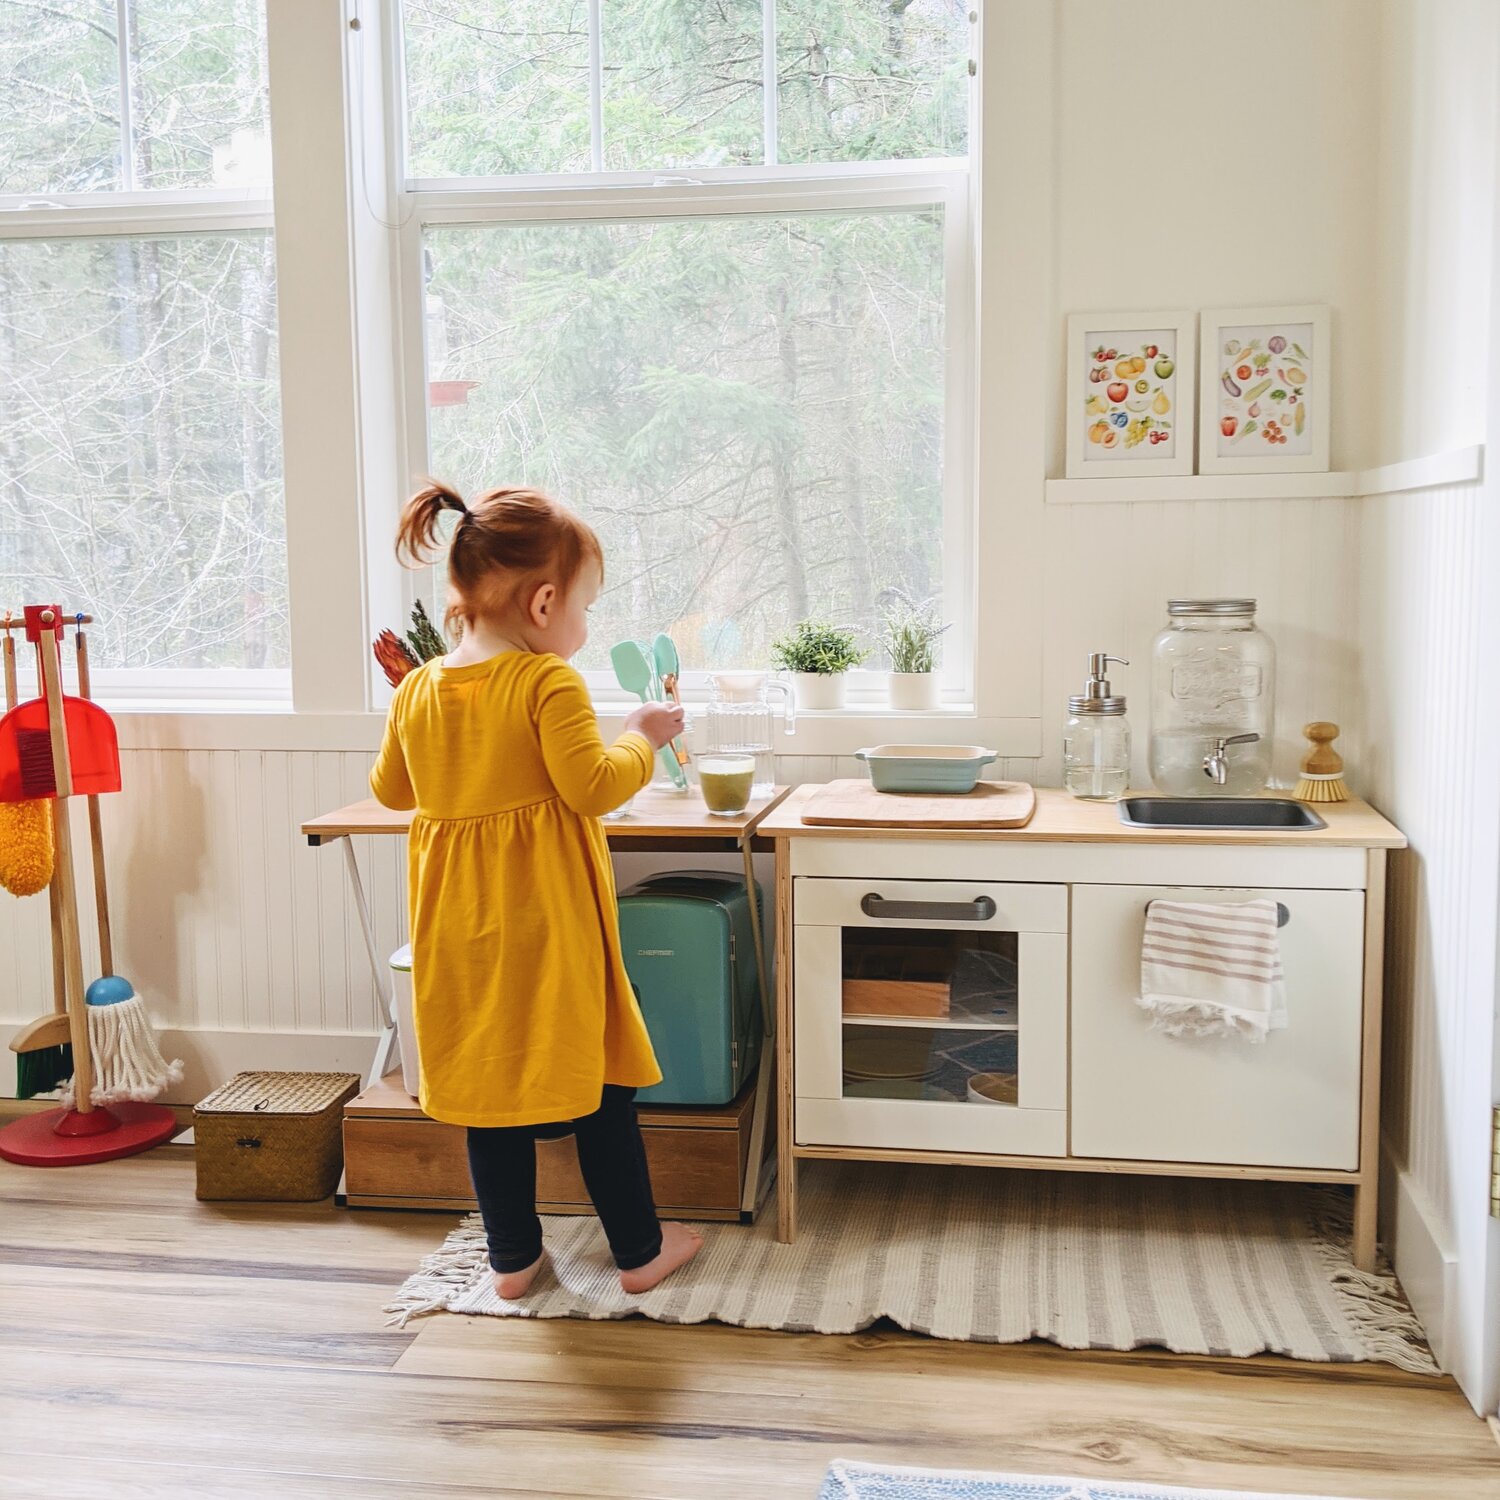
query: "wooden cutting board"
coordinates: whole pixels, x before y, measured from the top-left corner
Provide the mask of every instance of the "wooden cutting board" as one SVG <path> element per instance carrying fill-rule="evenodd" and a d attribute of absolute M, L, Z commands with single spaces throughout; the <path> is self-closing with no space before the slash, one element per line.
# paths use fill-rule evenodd
<path fill-rule="evenodd" d="M 1036 806 L 1033 786 L 1021 782 L 979 782 L 973 791 L 965 794 L 895 793 L 877 792 L 868 781 L 850 779 L 828 782 L 809 797 L 800 816 L 805 825 L 867 827 L 1016 828 L 1028 824 Z"/>

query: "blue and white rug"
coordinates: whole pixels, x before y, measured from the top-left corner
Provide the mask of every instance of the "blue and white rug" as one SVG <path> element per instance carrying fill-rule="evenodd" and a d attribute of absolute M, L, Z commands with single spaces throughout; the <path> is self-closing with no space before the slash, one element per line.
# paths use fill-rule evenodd
<path fill-rule="evenodd" d="M 988 1474 L 886 1467 L 837 1460 L 831 1465 L 819 1494 L 819 1500 L 1323 1500 L 1314 1496 L 1266 1495 L 1257 1492 L 1198 1489 L 1040 1476 Z"/>

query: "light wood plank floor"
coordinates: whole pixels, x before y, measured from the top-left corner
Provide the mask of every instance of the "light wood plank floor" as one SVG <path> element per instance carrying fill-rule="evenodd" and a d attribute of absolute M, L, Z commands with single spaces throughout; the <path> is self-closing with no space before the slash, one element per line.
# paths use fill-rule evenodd
<path fill-rule="evenodd" d="M 1500 1448 L 1450 1382 L 1412 1377 L 1385 1366 L 1319 1367 L 1274 1360 L 1214 1361 L 1146 1351 L 1122 1355 L 942 1344 L 884 1329 L 853 1337 L 799 1336 L 643 1323 L 524 1322 L 433 1316 L 398 1332 L 384 1326 L 380 1304 L 449 1226 L 447 1216 L 341 1212 L 329 1206 L 215 1206 L 195 1202 L 191 1154 L 173 1147 L 131 1160 L 84 1169 L 27 1171 L 0 1162 L 0 1494 L 7 1500 L 95 1500 L 99 1497 L 476 1497 L 812 1497 L 832 1457 L 1399 1500 L 1493 1500 L 1500 1492 Z"/>

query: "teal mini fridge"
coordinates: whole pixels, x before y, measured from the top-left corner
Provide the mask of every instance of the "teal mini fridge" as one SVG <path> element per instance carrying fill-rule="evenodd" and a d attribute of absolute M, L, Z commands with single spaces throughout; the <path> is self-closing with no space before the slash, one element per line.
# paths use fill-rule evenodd
<path fill-rule="evenodd" d="M 661 1105 L 717 1105 L 729 1103 L 753 1074 L 760 1053 L 763 1033 L 751 915 L 744 878 L 720 872 L 683 871 L 657 875 L 636 883 L 618 898 L 623 955 L 663 1074 L 663 1082 L 638 1092 L 640 1102 Z M 767 914 L 757 886 L 763 925 Z"/>

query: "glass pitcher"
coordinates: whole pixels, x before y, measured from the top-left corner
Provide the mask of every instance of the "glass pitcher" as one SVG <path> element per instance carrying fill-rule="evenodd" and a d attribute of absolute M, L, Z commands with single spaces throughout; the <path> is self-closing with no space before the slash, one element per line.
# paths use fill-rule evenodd
<path fill-rule="evenodd" d="M 751 797 L 769 796 L 775 785 L 774 743 L 776 707 L 769 696 L 773 693 L 784 694 L 785 732 L 790 737 L 795 731 L 795 700 L 792 688 L 784 682 L 771 680 L 767 671 L 726 671 L 709 674 L 713 696 L 704 713 L 704 754 L 736 754 L 752 756 L 755 763 Z"/>

